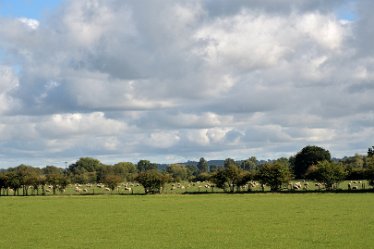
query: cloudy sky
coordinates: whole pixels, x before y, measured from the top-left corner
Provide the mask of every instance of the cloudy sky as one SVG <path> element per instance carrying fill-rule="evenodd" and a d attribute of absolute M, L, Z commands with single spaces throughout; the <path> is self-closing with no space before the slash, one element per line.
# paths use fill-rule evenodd
<path fill-rule="evenodd" d="M 243 159 L 254 156 L 260 159 L 274 158 L 293 155 L 307 145 L 318 145 L 327 149 L 336 157 L 358 153 L 364 154 L 374 142 L 374 15 L 374 1 L 370 0 L 180 0 L 53 0 L 0 0 L 0 168 L 25 163 L 40 166 L 51 164 L 62 166 L 84 156 L 95 157 L 106 163 L 147 159 L 157 162 L 172 162 L 195 160 L 202 156 L 208 159 L 223 159 L 228 157 Z"/>

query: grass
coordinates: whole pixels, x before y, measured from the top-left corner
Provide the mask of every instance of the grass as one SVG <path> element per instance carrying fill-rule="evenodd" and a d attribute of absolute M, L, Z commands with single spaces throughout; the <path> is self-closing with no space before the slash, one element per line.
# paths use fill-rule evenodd
<path fill-rule="evenodd" d="M 221 194 L 199 195 L 157 195 L 153 196 L 131 195 L 124 196 L 114 195 L 84 196 L 12 197 L 0 197 L 0 235 L 0 248 L 140 248 L 144 249 L 161 248 L 270 248 L 371 248 L 374 243 L 374 215 L 372 211 L 374 204 L 374 197 L 372 193 L 342 194 L 325 193 L 327 194 L 310 193 L 301 195 L 295 194 L 253 194 L 231 195 Z"/>

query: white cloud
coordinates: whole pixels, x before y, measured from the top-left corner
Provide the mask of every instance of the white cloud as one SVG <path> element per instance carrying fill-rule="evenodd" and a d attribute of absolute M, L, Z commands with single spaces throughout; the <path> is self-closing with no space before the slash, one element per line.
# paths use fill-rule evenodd
<path fill-rule="evenodd" d="M 29 27 L 30 29 L 34 30 L 38 29 L 39 25 L 40 24 L 38 20 L 22 17 L 22 18 L 17 19 L 22 23 Z"/>
<path fill-rule="evenodd" d="M 95 113 L 85 114 L 78 113 L 68 114 L 54 114 L 39 126 L 38 125 L 38 129 L 41 133 L 48 134 L 59 137 L 62 136 L 75 136 L 90 135 L 95 134 L 95 136 L 101 136 L 116 135 L 122 132 L 126 127 L 125 123 L 114 120 L 108 119 L 105 117 L 104 113 L 100 112 L 93 112 Z"/>

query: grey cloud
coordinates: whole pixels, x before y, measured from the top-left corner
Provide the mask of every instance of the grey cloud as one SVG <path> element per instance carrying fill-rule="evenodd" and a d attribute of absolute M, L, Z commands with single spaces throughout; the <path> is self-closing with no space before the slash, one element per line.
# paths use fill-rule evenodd
<path fill-rule="evenodd" d="M 293 11 L 323 11 L 332 11 L 336 7 L 342 4 L 342 1 L 336 0 L 329 1 L 317 0 L 301 0 L 297 1 L 287 0 L 270 0 L 265 1 L 259 0 L 250 1 L 244 0 L 233 0 L 229 1 L 223 0 L 209 0 L 205 2 L 206 8 L 210 14 L 214 16 L 217 15 L 222 16 L 231 15 L 235 14 L 244 8 L 252 9 L 258 11 L 267 11 L 271 13 L 288 14 Z"/>

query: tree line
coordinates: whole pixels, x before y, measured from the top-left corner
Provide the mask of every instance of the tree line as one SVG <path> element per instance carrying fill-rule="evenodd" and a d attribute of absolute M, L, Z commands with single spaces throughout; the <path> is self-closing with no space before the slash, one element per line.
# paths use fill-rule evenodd
<path fill-rule="evenodd" d="M 315 146 L 306 146 L 294 156 L 261 162 L 254 157 L 241 161 L 236 161 L 230 158 L 225 159 L 223 167 L 211 165 L 202 157 L 197 164 L 171 164 L 161 171 L 158 165 L 147 160 L 141 160 L 136 164 L 129 162 L 122 162 L 112 165 L 106 165 L 94 158 L 87 157 L 83 158 L 65 168 L 50 166 L 39 168 L 26 165 L 20 165 L 16 167 L 0 170 L 0 195 L 9 195 L 10 190 L 13 195 L 46 195 L 46 186 L 52 189 L 53 193 L 64 192 L 69 183 L 85 184 L 90 183 L 101 183 L 113 190 L 122 182 L 137 182 L 143 186 L 145 193 L 161 193 L 165 183 L 187 181 L 209 181 L 216 187 L 222 189 L 226 192 L 240 192 L 243 186 L 247 186 L 250 192 L 252 187 L 251 183 L 259 182 L 263 188 L 267 186 L 273 191 L 281 191 L 288 188 L 288 183 L 294 179 L 314 180 L 324 184 L 325 190 L 332 190 L 337 189 L 340 182 L 344 180 L 368 180 L 369 185 L 374 186 L 374 146 L 368 149 L 367 155 L 356 155 L 339 159 L 332 159 L 329 151 L 321 147 Z"/>

